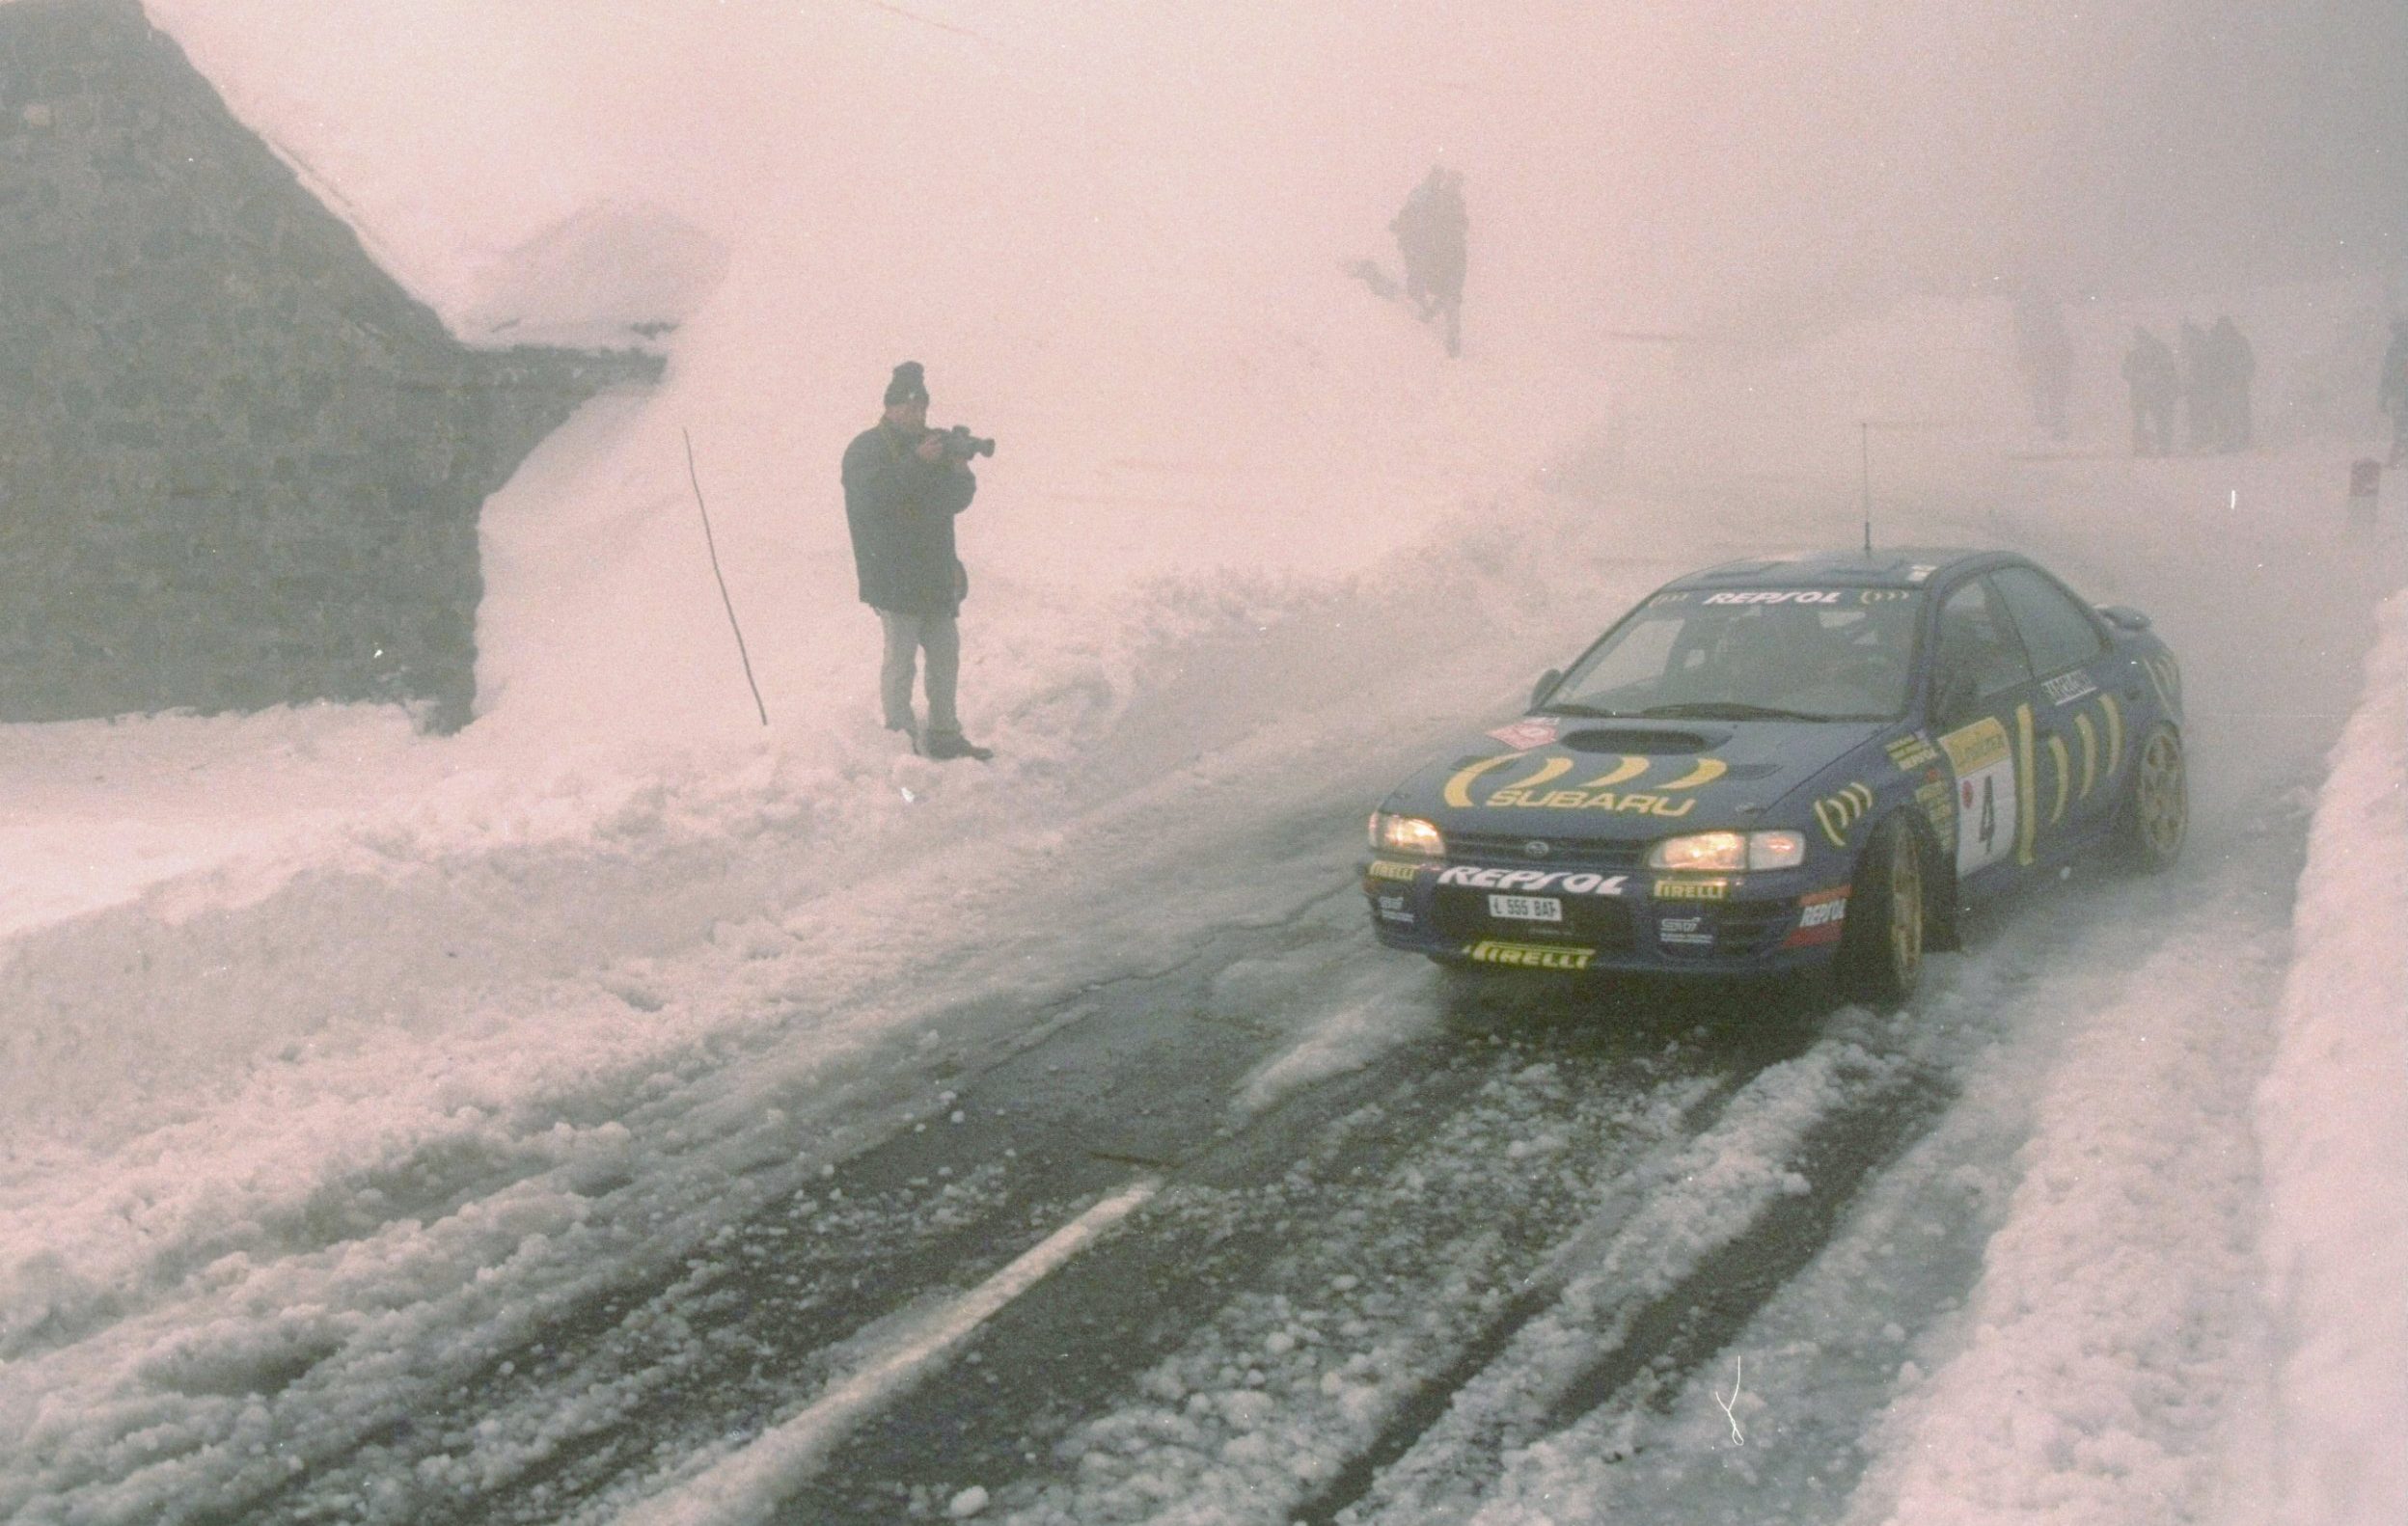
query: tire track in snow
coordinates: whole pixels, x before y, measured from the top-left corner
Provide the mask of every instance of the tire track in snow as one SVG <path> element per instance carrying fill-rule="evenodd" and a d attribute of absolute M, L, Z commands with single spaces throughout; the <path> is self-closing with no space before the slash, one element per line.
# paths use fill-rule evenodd
<path fill-rule="evenodd" d="M 1437 1520 L 1482 1492 L 1508 1454 L 1610 1407 L 1655 1406 L 1674 1395 L 1799 1270 L 1819 1255 L 1860 1187 L 1939 1114 L 1948 1094 L 1937 1076 L 1842 1050 L 1823 1057 L 1828 1075 L 1784 1078 L 1783 1092 L 1736 1099 L 1719 1123 L 1662 1169 L 1644 1201 L 1618 1205 L 1568 1246 L 1541 1308 L 1489 1348 L 1490 1360 L 1421 1409 L 1403 1418 L 1417 1422 L 1293 1513 L 1313 1526 L 1374 1520 Z M 1743 1164 L 1723 1183 L 1695 1190 L 1702 1178 L 1736 1157 Z"/>
<path fill-rule="evenodd" d="M 975 1280 L 1130 1175 L 1129 1161 L 1190 1155 L 1230 1127 L 1230 1099 L 1282 1038 L 1278 1023 L 1236 1021 L 1215 1010 L 1226 971 L 1253 961 L 1306 978 L 1291 998 L 1309 1011 L 1321 987 L 1356 980 L 1349 944 L 1332 939 L 1324 913 L 1354 923 L 1351 885 L 1295 916 L 1225 929 L 1164 971 L 1082 987 L 1054 1029 L 960 1087 L 953 1121 L 902 1133 L 836 1167 L 832 1177 L 728 1224 L 650 1279 L 618 1283 L 545 1318 L 531 1335 L 469 1372 L 383 1406 L 343 1439 L 320 1436 L 315 1458 L 286 1478 L 281 1468 L 240 1470 L 192 1520 L 224 1523 L 304 1519 L 379 1497 L 407 1499 L 412 1522 L 556 1520 L 564 1507 L 732 1434 L 758 1431 L 842 1369 L 856 1336 L 948 1287 Z M 1428 1060 L 1402 1053 L 1272 1107 L 1266 1119 L 1333 1107 L 1428 1069 Z M 339 1359 L 316 1378 L 341 1381 Z"/>
<path fill-rule="evenodd" d="M 952 1382 L 924 1389 L 864 1428 L 775 1518 L 786 1522 L 882 1521 L 943 1509 L 965 1488 L 984 1488 L 1007 1518 L 1053 1523 L 1121 1517 L 1148 1491 L 1184 1500 L 1195 1519 L 1252 1520 L 1295 1505 L 1311 1480 L 1295 1471 L 1300 1457 L 1327 1477 L 1379 1431 L 1379 1415 L 1478 1342 L 1617 1179 L 1690 1137 L 1747 1076 L 1803 1038 L 1700 1049 L 1670 1037 L 1696 1016 L 1678 1005 L 1625 1026 L 1581 1020 L 1457 1032 L 1437 1067 L 1366 1098 L 1333 1124 L 1320 1102 L 1279 1128 L 1250 1131 L 1200 1160 L 1123 1236 L 998 1318 Z M 1304 1438 L 1295 1458 L 1263 1434 L 1293 1429 Z M 1163 1479 L 1118 1469 L 1142 1451 Z"/>

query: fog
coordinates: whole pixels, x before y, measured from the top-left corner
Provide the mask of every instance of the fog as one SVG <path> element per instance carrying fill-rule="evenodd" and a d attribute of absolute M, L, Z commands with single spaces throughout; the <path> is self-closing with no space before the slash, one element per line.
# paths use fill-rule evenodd
<path fill-rule="evenodd" d="M 1845 495 L 1858 419 L 1907 416 L 2014 422 L 2005 297 L 2042 286 L 2067 301 L 2084 345 L 2086 428 L 2121 429 L 2114 368 L 2130 316 L 2209 315 L 2249 290 L 2313 287 L 2285 313 L 2302 351 L 2360 391 L 2408 228 L 2408 13 L 2382 0 L 2269 11 L 2238 2 L 2053 10 L 1833 1 L 1785 6 L 900 4 L 437 0 L 300 10 L 264 0 L 154 0 L 150 14 L 398 277 L 472 341 L 624 339 L 629 321 L 675 322 L 669 385 L 624 422 L 596 409 L 491 505 L 479 713 L 530 707 L 580 727 L 746 718 L 751 706 L 668 658 L 725 648 L 711 588 L 662 577 L 696 570 L 682 435 L 694 440 L 738 604 L 761 624 L 767 685 L 793 704 L 835 674 L 780 666 L 831 639 L 780 606 L 840 609 L 850 569 L 828 504 L 835 460 L 897 360 L 928 363 L 938 420 L 1002 439 L 966 559 L 989 593 L 1117 596 L 1134 579 L 1218 563 L 1335 573 L 1365 565 L 1438 519 L 1586 452 L 1818 476 Z M 1464 356 L 1451 366 L 1342 271 L 1351 260 L 1396 261 L 1386 223 L 1431 164 L 1464 172 L 1470 218 Z M 1819 336 L 1868 323 L 1919 338 L 1837 359 L 1813 351 Z M 603 548 L 604 567 L 564 567 L 565 545 Z M 623 612 L 659 606 L 635 641 Z"/>
<path fill-rule="evenodd" d="M 1904 6 L 1874 0 L 1708 5 L 1233 4 L 1128 9 L 1100 4 L 669 4 L 346 7 L 302 14 L 256 0 L 203 6 L 153 6 L 213 75 L 305 107 L 287 147 L 319 166 L 430 295 L 456 296 L 447 245 L 464 232 L 500 251 L 597 197 L 641 195 L 701 224 L 731 194 L 774 195 L 789 206 L 786 253 L 825 243 L 826 296 L 901 293 L 986 316 L 1027 250 L 1058 259 L 1123 250 L 1107 233 L 1125 217 L 1154 227 L 1163 262 L 1189 271 L 1266 268 L 1371 237 L 1423 165 L 1440 158 L 1468 171 L 1476 196 L 1483 291 L 1569 320 L 1598 306 L 1644 321 L 1840 289 L 1862 301 L 2032 278 L 2131 295 L 2157 286 L 2211 288 L 2379 268 L 2401 258 L 2408 188 L 2408 12 L 2377 0 L 2269 8 L 2234 0 L 2072 7 Z M 369 187 L 346 173 L 405 144 L 420 174 Z M 834 262 L 845 247 L 877 248 L 879 259 Z M 540 176 L 519 176 L 533 145 L 544 148 Z M 506 173 L 511 196 L 483 195 Z"/>

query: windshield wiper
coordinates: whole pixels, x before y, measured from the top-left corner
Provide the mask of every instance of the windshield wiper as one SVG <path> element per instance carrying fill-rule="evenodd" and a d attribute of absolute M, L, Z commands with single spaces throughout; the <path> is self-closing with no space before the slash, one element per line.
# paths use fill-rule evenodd
<path fill-rule="evenodd" d="M 1637 713 L 1642 718 L 1678 718 L 1749 720 L 1761 719 L 1819 722 L 1835 719 L 1828 715 L 1732 701 L 1699 701 L 1652 706 Z"/>

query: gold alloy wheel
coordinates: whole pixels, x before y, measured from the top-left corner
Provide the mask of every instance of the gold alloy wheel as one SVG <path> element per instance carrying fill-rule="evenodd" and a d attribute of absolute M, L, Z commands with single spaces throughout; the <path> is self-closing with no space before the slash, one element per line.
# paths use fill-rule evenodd
<path fill-rule="evenodd" d="M 1912 831 L 1902 828 L 1892 831 L 1887 874 L 1889 897 L 1889 925 L 1887 930 L 1894 981 L 1902 993 L 1911 992 L 1917 982 L 1924 946 L 1924 897 L 1921 857 Z"/>
<path fill-rule="evenodd" d="M 2187 825 L 2187 800 L 2185 769 L 2179 741 L 2170 729 L 2160 727 L 2151 733 L 2142 751 L 2132 803 L 2135 831 L 2150 860 L 2160 865 L 2174 861 L 2183 845 Z"/>

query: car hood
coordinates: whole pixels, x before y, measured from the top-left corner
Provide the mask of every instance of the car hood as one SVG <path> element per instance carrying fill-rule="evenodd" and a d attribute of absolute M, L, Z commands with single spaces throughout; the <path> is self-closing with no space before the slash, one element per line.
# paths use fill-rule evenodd
<path fill-rule="evenodd" d="M 1656 838 L 1673 831 L 1759 825 L 1782 800 L 1856 748 L 1890 728 L 1892 722 L 1784 721 L 1637 722 L 1531 717 L 1474 739 L 1460 752 L 1418 772 L 1389 797 L 1385 809 L 1435 820 L 1455 831 L 1626 839 Z"/>

